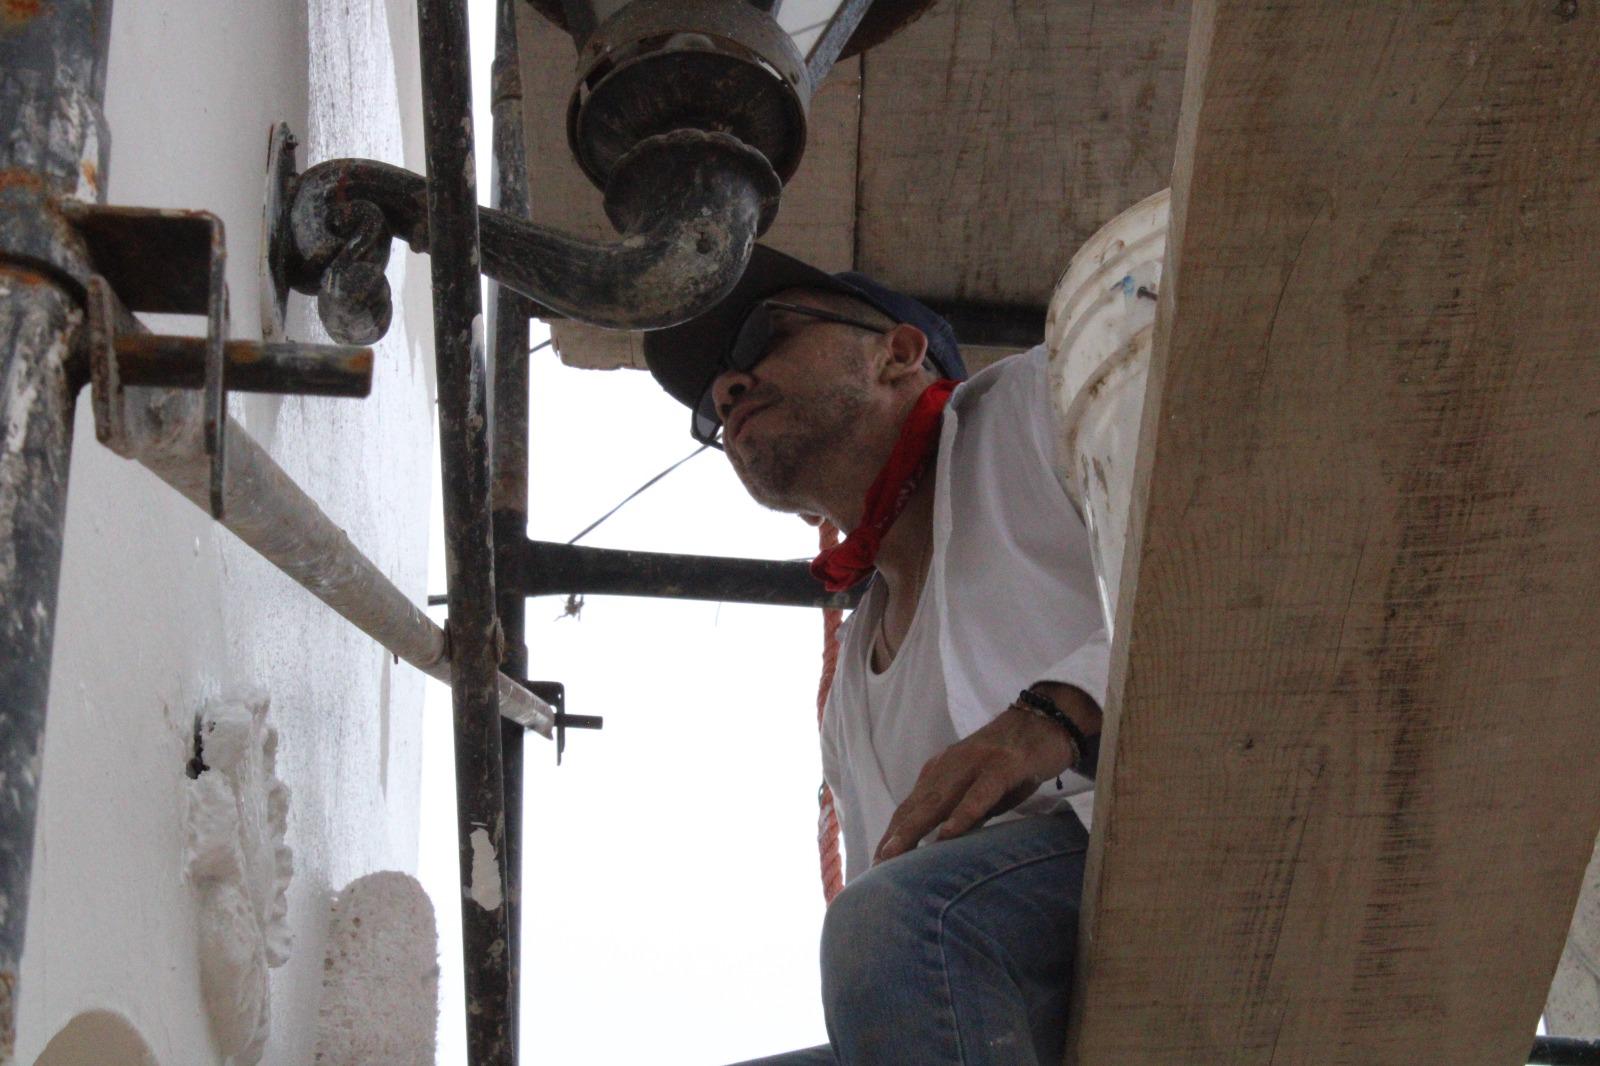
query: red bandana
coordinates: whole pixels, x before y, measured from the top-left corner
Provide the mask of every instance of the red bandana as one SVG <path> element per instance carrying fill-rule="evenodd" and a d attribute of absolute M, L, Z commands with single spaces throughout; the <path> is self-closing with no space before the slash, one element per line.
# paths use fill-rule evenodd
<path fill-rule="evenodd" d="M 882 541 L 915 492 L 933 454 L 945 408 L 958 381 L 942 379 L 929 386 L 918 399 L 901 428 L 900 435 L 888 459 L 866 494 L 862 521 L 839 545 L 823 550 L 811 563 L 811 573 L 832 593 L 850 588 L 875 570 L 875 562 Z"/>

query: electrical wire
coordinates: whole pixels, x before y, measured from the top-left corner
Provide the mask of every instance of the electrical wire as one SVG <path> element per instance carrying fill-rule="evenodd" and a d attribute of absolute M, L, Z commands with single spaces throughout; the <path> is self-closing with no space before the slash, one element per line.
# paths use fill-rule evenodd
<path fill-rule="evenodd" d="M 567 544 L 572 545 L 603 523 L 629 502 L 660 481 L 685 463 L 708 449 L 712 445 L 706 444 L 666 468 L 644 483 L 613 507 L 569 540 Z M 572 618 L 581 618 L 581 612 L 585 604 L 585 597 L 580 593 L 570 593 L 567 599 L 562 612 L 557 619 Z"/>
<path fill-rule="evenodd" d="M 693 452 L 674 463 L 651 478 L 569 540 L 567 544 L 572 545 L 603 523 L 628 503 L 684 464 L 708 449 L 711 446 L 707 444 L 700 447 Z"/>
<path fill-rule="evenodd" d="M 612 515 L 625 504 L 691 458 L 705 450 L 705 445 L 700 449 L 669 467 L 644 484 L 568 542 L 570 546 Z M 427 606 L 439 606 L 448 603 L 447 594 L 433 594 L 427 597 Z M 529 349 L 528 355 L 532 355 L 553 345 L 553 336 Z"/>
<path fill-rule="evenodd" d="M 708 449 L 711 445 L 702 445 L 698 449 L 659 472 L 574 536 L 565 543 L 572 545 L 592 531 L 620 510 L 625 505 L 686 463 Z M 447 602 L 447 597 L 441 593 L 428 596 L 428 606 L 440 605 Z M 569 597 L 581 606 L 581 597 Z M 576 614 L 569 603 L 569 614 Z"/>

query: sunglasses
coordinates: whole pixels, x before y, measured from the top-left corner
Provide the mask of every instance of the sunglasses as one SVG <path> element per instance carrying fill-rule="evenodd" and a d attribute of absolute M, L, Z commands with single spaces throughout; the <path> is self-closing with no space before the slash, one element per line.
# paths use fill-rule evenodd
<path fill-rule="evenodd" d="M 776 338 L 773 320 L 773 312 L 785 312 L 817 320 L 850 326 L 883 335 L 891 329 L 822 309 L 772 300 L 765 300 L 757 303 L 745 317 L 726 356 L 719 362 L 711 380 L 730 370 L 745 372 L 752 370 L 768 355 Z M 692 416 L 691 434 L 697 441 L 720 449 L 721 418 L 717 411 L 712 387 L 709 382 Z"/>

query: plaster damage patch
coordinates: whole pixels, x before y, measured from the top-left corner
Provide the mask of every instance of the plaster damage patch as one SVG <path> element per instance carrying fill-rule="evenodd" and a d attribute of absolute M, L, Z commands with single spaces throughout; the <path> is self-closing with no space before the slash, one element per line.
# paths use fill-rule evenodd
<path fill-rule="evenodd" d="M 199 724 L 198 776 L 188 786 L 186 874 L 200 904 L 199 959 L 204 1000 L 218 1048 L 237 1066 L 249 1066 L 260 1061 L 270 1028 L 269 967 L 281 966 L 288 958 L 292 939 L 287 922 L 287 887 L 292 875 L 292 851 L 284 844 L 289 791 L 275 775 L 276 731 L 265 723 L 269 702 L 263 695 L 214 702 L 204 709 Z"/>
<path fill-rule="evenodd" d="M 477 827 L 470 836 L 473 852 L 472 875 L 467 897 L 486 910 L 496 910 L 502 903 L 501 872 L 493 844 L 486 829 Z"/>

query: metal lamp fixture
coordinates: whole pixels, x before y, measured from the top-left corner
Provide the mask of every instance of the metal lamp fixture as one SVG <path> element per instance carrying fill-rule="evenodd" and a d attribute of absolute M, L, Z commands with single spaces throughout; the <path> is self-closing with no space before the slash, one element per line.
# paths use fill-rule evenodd
<path fill-rule="evenodd" d="M 579 164 L 598 187 L 606 188 L 620 160 L 644 140 L 686 129 L 727 134 L 760 154 L 784 183 L 797 169 L 806 141 L 806 114 L 811 96 L 840 56 L 873 44 L 929 6 L 930 0 L 680 0 L 532 0 L 538 9 L 571 31 L 579 50 L 578 79 L 568 111 L 569 142 Z"/>
<path fill-rule="evenodd" d="M 477 210 L 482 271 L 533 300 L 545 312 L 617 329 L 656 329 L 686 320 L 715 304 L 741 277 L 755 239 L 774 221 L 783 185 L 798 169 L 806 140 L 806 112 L 813 92 L 837 60 L 881 41 L 932 4 L 925 0 L 527 0 L 571 33 L 578 52 L 577 80 L 568 111 L 569 139 L 577 161 L 604 195 L 605 211 L 622 239 L 597 244 L 487 208 Z M 276 169 L 267 243 L 276 303 L 283 306 L 290 288 L 316 296 L 323 324 L 342 343 L 372 343 L 387 331 L 392 299 L 383 273 L 392 237 L 404 238 L 416 251 L 430 251 L 434 240 L 425 208 L 429 183 L 421 176 L 371 160 L 331 160 L 298 174 L 286 148 Z"/>

